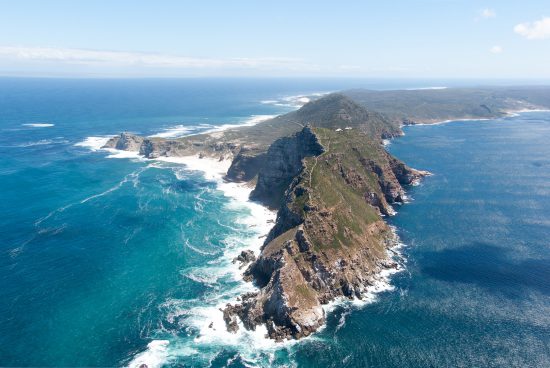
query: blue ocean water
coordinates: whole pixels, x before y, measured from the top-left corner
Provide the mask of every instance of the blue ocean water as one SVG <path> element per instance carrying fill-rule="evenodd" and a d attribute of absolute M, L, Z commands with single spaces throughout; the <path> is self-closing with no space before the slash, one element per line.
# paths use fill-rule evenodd
<path fill-rule="evenodd" d="M 242 199 L 247 192 L 177 163 L 145 161 L 138 158 L 110 159 L 111 153 L 94 149 L 103 137 L 125 130 L 148 135 L 176 136 L 210 130 L 226 124 L 238 124 L 295 109 L 307 95 L 352 87 L 383 88 L 433 87 L 433 82 L 322 80 L 84 80 L 0 79 L 0 313 L 0 360 L 2 366 L 115 366 L 131 364 L 228 367 L 256 366 L 371 367 L 495 366 L 510 367 L 550 366 L 550 259 L 548 237 L 550 230 L 550 113 L 538 112 L 490 121 L 453 122 L 445 125 L 408 127 L 404 137 L 394 140 L 388 150 L 412 166 L 434 172 L 420 186 L 409 188 L 410 203 L 398 208 L 398 214 L 390 220 L 403 239 L 406 270 L 392 277 L 393 290 L 378 295 L 374 304 L 340 303 L 330 312 L 325 330 L 298 343 L 276 344 L 261 337 L 261 332 L 232 335 L 222 331 L 218 307 L 251 286 L 241 282 L 232 258 L 240 249 L 259 246 L 270 214 Z"/>
<path fill-rule="evenodd" d="M 462 121 L 439 125 L 405 127 L 405 137 L 394 139 L 388 148 L 390 152 L 414 167 L 428 170 L 435 175 L 423 179 L 421 185 L 409 188 L 410 203 L 397 208 L 398 214 L 389 221 L 397 228 L 405 247 L 402 251 L 406 260 L 406 270 L 392 277 L 393 291 L 379 295 L 377 301 L 362 308 L 341 307 L 332 314 L 325 331 L 296 349 L 292 358 L 302 367 L 543 367 L 550 366 L 550 188 L 550 112 L 532 112 L 509 118 L 485 121 Z"/>

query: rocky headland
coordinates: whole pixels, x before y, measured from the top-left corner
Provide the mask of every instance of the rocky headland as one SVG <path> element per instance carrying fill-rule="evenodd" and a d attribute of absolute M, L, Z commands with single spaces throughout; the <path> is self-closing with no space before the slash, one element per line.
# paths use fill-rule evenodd
<path fill-rule="evenodd" d="M 419 120 L 418 107 L 410 107 L 415 113 L 405 112 L 407 105 L 395 115 L 378 113 L 341 94 L 331 94 L 305 105 L 300 109 L 253 126 L 171 140 L 137 136 L 126 132 L 109 140 L 104 147 L 138 152 L 147 158 L 194 156 L 219 160 L 232 160 L 225 177 L 229 181 L 245 183 L 253 188 L 250 198 L 278 211 L 276 222 L 267 236 L 259 254 L 244 250 L 234 261 L 244 272 L 244 279 L 257 285 L 258 291 L 240 296 L 239 303 L 227 305 L 222 312 L 229 332 L 240 328 L 255 329 L 260 325 L 266 325 L 269 337 L 278 340 L 308 336 L 324 324 L 325 318 L 322 306 L 337 298 L 362 298 L 382 270 L 397 267 L 389 255 L 388 248 L 395 244 L 394 234 L 382 218 L 393 213 L 392 204 L 404 200 L 406 187 L 429 173 L 411 168 L 384 150 L 382 140 L 402 134 L 400 125 L 408 123 L 409 116 Z M 502 113 L 486 100 L 484 104 L 470 110 L 479 114 Z M 366 92 L 361 95 L 353 90 L 349 94 L 382 107 L 386 106 Z"/>

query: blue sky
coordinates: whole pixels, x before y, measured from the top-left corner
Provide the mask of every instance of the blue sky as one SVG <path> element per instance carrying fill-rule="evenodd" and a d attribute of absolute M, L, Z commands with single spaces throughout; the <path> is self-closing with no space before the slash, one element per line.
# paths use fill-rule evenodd
<path fill-rule="evenodd" d="M 159 0 L 153 1 L 103 0 L 61 1 L 0 0 L 0 75 L 9 76 L 154 77 L 217 76 L 298 76 L 427 78 L 550 78 L 550 0 L 499 1 L 462 0 L 310 1 L 177 1 Z"/>

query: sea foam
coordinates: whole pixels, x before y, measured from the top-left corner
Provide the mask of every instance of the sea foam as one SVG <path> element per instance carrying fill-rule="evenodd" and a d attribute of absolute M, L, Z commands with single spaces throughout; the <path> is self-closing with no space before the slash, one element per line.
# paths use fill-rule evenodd
<path fill-rule="evenodd" d="M 311 101 L 318 98 L 319 98 L 332 92 L 318 92 L 316 93 L 307 94 L 299 95 L 295 95 L 282 97 L 279 99 L 262 100 L 261 103 L 271 105 L 283 107 L 288 107 L 296 109 L 301 107 Z"/>
<path fill-rule="evenodd" d="M 26 124 L 21 124 L 22 126 L 38 128 L 52 127 L 56 124 L 48 123 L 24 123 Z"/>
<path fill-rule="evenodd" d="M 261 122 L 275 117 L 277 115 L 254 115 L 238 123 L 229 123 L 218 125 L 207 124 L 189 125 L 181 125 L 181 124 L 162 129 L 162 131 L 149 136 L 151 137 L 155 137 L 171 139 L 200 134 L 219 132 L 234 128 L 256 125 Z"/>
<path fill-rule="evenodd" d="M 110 137 L 89 137 L 76 145 L 86 147 L 94 151 L 101 150 L 109 152 L 108 158 L 130 159 L 139 158 L 147 161 L 177 164 L 189 171 L 199 171 L 206 180 L 216 183 L 216 189 L 221 191 L 229 200 L 227 207 L 241 214 L 234 222 L 247 230 L 247 235 L 243 237 L 238 231 L 224 240 L 225 247 L 219 257 L 202 267 L 196 267 L 183 271 L 182 276 L 199 283 L 210 285 L 224 283 L 224 290 L 217 290 L 204 299 L 198 300 L 167 300 L 161 307 L 165 312 L 165 318 L 169 321 L 183 318 L 186 325 L 198 332 L 191 345 L 182 339 L 153 339 L 148 345 L 146 350 L 136 355 L 129 364 L 130 367 L 139 367 L 142 363 L 150 367 L 157 367 L 167 363 L 173 358 L 197 353 L 195 346 L 230 346 L 241 350 L 244 345 L 250 347 L 247 352 L 242 352 L 243 359 L 255 359 L 261 354 L 277 349 L 281 345 L 272 340 L 264 338 L 267 332 L 265 326 L 261 326 L 254 331 L 247 331 L 241 323 L 238 333 L 234 334 L 227 331 L 221 310 L 228 303 L 236 303 L 238 297 L 244 293 L 256 290 L 254 284 L 245 282 L 242 278 L 243 271 L 232 260 L 239 255 L 242 250 L 250 249 L 259 254 L 263 238 L 269 231 L 276 217 L 276 213 L 259 204 L 248 200 L 252 188 L 247 185 L 225 181 L 224 177 L 232 160 L 221 160 L 196 156 L 174 157 L 160 157 L 153 160 L 146 159 L 137 152 L 120 151 L 115 149 L 101 149 Z M 185 238 L 184 246 L 194 252 L 216 255 L 191 244 Z M 234 224 L 223 224 L 226 228 L 237 229 Z M 182 174 L 175 170 L 176 177 L 183 179 Z M 168 167 L 162 165 L 158 168 L 176 169 L 172 166 Z M 101 193 L 93 197 L 101 196 L 107 193 Z M 112 187 L 108 192 L 117 189 Z M 148 167 L 155 166 L 153 162 Z"/>
<path fill-rule="evenodd" d="M 254 359 L 267 352 L 276 350 L 281 345 L 265 337 L 267 331 L 264 325 L 253 331 L 246 330 L 241 322 L 238 332 L 234 334 L 227 331 L 221 310 L 228 303 L 237 303 L 237 297 L 246 292 L 257 290 L 254 285 L 243 281 L 241 269 L 231 261 L 243 250 L 251 249 L 258 255 L 262 244 L 260 237 L 268 233 L 276 216 L 275 212 L 249 200 L 251 188 L 242 184 L 228 182 L 223 179 L 231 162 L 230 160 L 219 160 L 194 156 L 186 157 L 163 157 L 156 159 L 159 161 L 184 165 L 188 170 L 201 172 L 206 180 L 215 182 L 217 189 L 230 199 L 228 206 L 243 214 L 234 221 L 248 229 L 248 236 L 242 237 L 237 233 L 224 240 L 225 247 L 221 255 L 204 266 L 184 270 L 182 276 L 211 287 L 224 283 L 223 289 L 214 291 L 200 300 L 187 300 L 169 299 L 160 307 L 165 313 L 165 318 L 170 322 L 183 321 L 186 326 L 197 332 L 193 341 L 185 343 L 182 339 L 175 339 L 159 348 L 162 340 L 154 340 L 148 345 L 147 350 L 139 354 L 129 363 L 129 367 L 138 367 L 144 363 L 151 367 L 167 364 L 174 357 L 197 354 L 197 350 L 205 351 L 210 349 L 197 349 L 201 347 L 221 346 L 239 348 L 243 359 Z M 188 242 L 185 246 L 194 251 L 200 250 Z M 242 351 L 243 347 L 247 347 L 246 351 Z M 224 225 L 229 228 L 236 226 Z"/>
<path fill-rule="evenodd" d="M 149 342 L 147 349 L 137 355 L 127 364 L 131 367 L 138 367 L 145 363 L 149 368 L 162 366 L 179 357 L 186 355 L 204 354 L 213 346 L 222 346 L 238 348 L 243 359 L 255 360 L 269 352 L 273 353 L 281 344 L 265 338 L 267 331 L 265 326 L 260 326 L 254 331 L 246 330 L 241 323 L 236 335 L 227 331 L 221 310 L 228 303 L 237 303 L 237 298 L 244 293 L 256 290 L 254 285 L 243 280 L 242 276 L 243 270 L 232 261 L 242 250 L 250 249 L 259 254 L 263 238 L 269 231 L 276 217 L 276 213 L 259 204 L 249 200 L 250 186 L 225 181 L 224 177 L 232 160 L 220 160 L 195 156 L 177 157 L 160 157 L 153 160 L 146 159 L 137 152 L 132 152 L 101 148 L 110 137 L 89 137 L 75 146 L 86 147 L 93 151 L 101 150 L 109 153 L 107 158 L 130 159 L 137 158 L 152 162 L 147 167 L 171 168 L 179 179 L 183 179 L 182 174 L 172 166 L 167 167 L 163 165 L 156 166 L 154 162 L 175 164 L 179 167 L 183 167 L 188 171 L 200 172 L 205 179 L 216 183 L 216 189 L 221 191 L 229 200 L 227 207 L 242 214 L 235 220 L 235 224 L 224 224 L 226 228 L 237 229 L 236 223 L 247 230 L 245 237 L 238 231 L 224 240 L 225 246 L 220 256 L 203 266 L 184 270 L 182 276 L 207 286 L 224 285 L 222 290 L 217 289 L 203 298 L 194 300 L 185 300 L 169 299 L 159 307 L 164 311 L 166 321 L 184 320 L 186 326 L 197 332 L 195 337 L 190 343 L 186 338 L 154 339 Z M 184 246 L 194 252 L 211 253 L 189 243 L 184 241 Z M 248 122 L 253 124 L 257 122 L 257 118 Z M 242 351 L 242 347 L 248 347 L 247 351 Z M 107 193 L 101 193 L 93 197 L 101 196 Z M 196 349 L 202 345 L 206 349 Z M 117 189 L 112 187 L 108 192 Z"/>
<path fill-rule="evenodd" d="M 42 139 L 37 141 L 33 141 L 12 145 L 14 146 L 3 146 L 6 147 L 12 147 L 25 148 L 30 147 L 47 145 L 62 144 L 68 143 L 70 142 L 62 137 L 57 137 L 53 139 Z"/>
<path fill-rule="evenodd" d="M 106 144 L 109 139 L 113 137 L 114 136 L 91 136 L 86 138 L 82 141 L 75 144 L 74 145 L 74 146 L 87 148 L 93 151 L 97 151 L 101 149 Z"/>

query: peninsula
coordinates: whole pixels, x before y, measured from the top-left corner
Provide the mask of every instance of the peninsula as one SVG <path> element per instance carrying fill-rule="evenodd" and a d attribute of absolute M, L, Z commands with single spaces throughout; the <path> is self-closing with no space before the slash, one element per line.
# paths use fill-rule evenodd
<path fill-rule="evenodd" d="M 550 87 L 487 88 L 399 91 L 379 91 L 355 90 L 330 94 L 308 103 L 298 110 L 252 126 L 170 140 L 123 133 L 109 140 L 104 147 L 138 152 L 147 158 L 195 156 L 220 160 L 231 159 L 231 164 L 225 178 L 229 181 L 245 183 L 253 188 L 250 198 L 278 211 L 276 222 L 267 236 L 259 254 L 244 251 L 237 260 L 247 267 L 243 278 L 258 285 L 258 291 L 240 296 L 239 304 L 228 304 L 223 312 L 228 331 L 236 331 L 241 323 L 245 329 L 253 329 L 262 324 L 266 325 L 269 337 L 278 340 L 308 336 L 322 326 L 325 320 L 322 305 L 340 297 L 361 298 L 382 270 L 397 267 L 387 251 L 395 242 L 395 237 L 383 218 L 394 213 L 391 204 L 404 201 L 405 187 L 421 179 L 429 172 L 412 169 L 384 150 L 383 140 L 402 135 L 401 126 L 405 124 L 430 123 L 453 119 L 479 119 L 501 117 L 513 111 L 550 108 Z"/>

